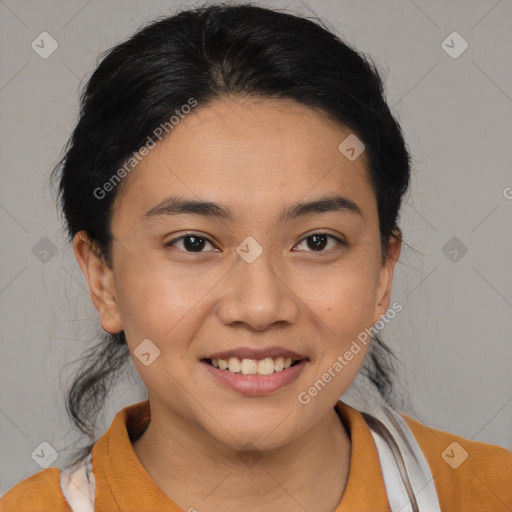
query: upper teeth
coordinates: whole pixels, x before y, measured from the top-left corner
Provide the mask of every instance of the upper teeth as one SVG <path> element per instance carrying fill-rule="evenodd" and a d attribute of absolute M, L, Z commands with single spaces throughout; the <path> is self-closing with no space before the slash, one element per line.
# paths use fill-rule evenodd
<path fill-rule="evenodd" d="M 232 357 L 228 359 L 211 359 L 212 365 L 217 368 L 235 373 L 239 373 L 240 372 L 245 375 L 250 375 L 254 374 L 263 375 L 269 375 L 275 372 L 278 372 L 288 368 L 292 365 L 293 359 L 280 357 L 273 358 L 269 357 L 260 360 L 250 359 L 240 359 L 237 357 Z"/>

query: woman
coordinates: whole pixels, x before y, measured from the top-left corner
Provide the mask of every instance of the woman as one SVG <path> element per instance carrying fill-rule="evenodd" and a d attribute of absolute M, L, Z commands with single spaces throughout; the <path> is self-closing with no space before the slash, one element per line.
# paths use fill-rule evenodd
<path fill-rule="evenodd" d="M 47 468 L 17 484 L 2 498 L 1 511 L 164 511 L 305 510 L 319 512 L 409 510 L 506 511 L 512 507 L 512 455 L 503 448 L 467 440 L 429 427 L 393 410 L 391 355 L 373 327 L 399 312 L 399 304 L 390 304 L 391 284 L 402 241 L 398 223 L 401 201 L 409 186 L 410 158 L 399 126 L 388 109 L 378 73 L 370 61 L 313 21 L 247 4 L 234 6 L 216 5 L 190 10 L 156 21 L 108 52 L 92 76 L 81 99 L 81 115 L 54 177 L 58 177 L 63 211 L 78 263 L 86 278 L 105 335 L 69 391 L 68 409 L 78 428 L 92 436 L 94 420 L 117 371 L 131 358 L 148 391 L 148 400 L 120 410 L 108 431 L 84 450 L 67 470 Z M 367 374 L 384 401 L 363 413 L 339 400 L 360 372 Z"/>

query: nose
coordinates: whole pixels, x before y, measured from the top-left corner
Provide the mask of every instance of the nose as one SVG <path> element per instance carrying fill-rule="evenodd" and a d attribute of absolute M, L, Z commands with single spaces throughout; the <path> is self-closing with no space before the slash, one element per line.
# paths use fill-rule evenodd
<path fill-rule="evenodd" d="M 299 299 L 285 279 L 278 275 L 278 271 L 272 268 L 263 254 L 250 264 L 239 258 L 224 282 L 222 297 L 217 308 L 217 313 L 222 322 L 227 325 L 245 324 L 255 331 L 261 331 L 293 323 L 297 321 L 299 313 L 298 303 Z"/>

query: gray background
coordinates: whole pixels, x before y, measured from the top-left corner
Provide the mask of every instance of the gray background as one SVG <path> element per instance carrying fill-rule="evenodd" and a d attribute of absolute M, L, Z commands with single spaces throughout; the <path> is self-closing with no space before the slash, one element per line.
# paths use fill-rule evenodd
<path fill-rule="evenodd" d="M 359 49 L 371 55 L 385 74 L 389 102 L 402 125 L 414 157 L 413 189 L 404 206 L 401 224 L 407 242 L 397 269 L 393 296 L 405 309 L 384 329 L 383 338 L 394 347 L 403 363 L 402 382 L 415 409 L 414 416 L 428 425 L 472 439 L 512 448 L 512 384 L 510 371 L 512 351 L 512 268 L 510 139 L 512 122 L 511 1 L 324 1 L 301 2 L 260 1 L 260 5 L 286 7 L 306 17 L 315 13 L 330 23 L 335 31 Z M 60 371 L 93 340 L 99 324 L 83 278 L 63 231 L 48 184 L 49 173 L 73 127 L 77 115 L 79 85 L 93 71 L 98 54 L 128 36 L 143 23 L 176 7 L 196 4 L 170 1 L 0 0 L 2 55 L 0 66 L 1 164 L 0 225 L 2 236 L 0 281 L 1 373 L 0 418 L 0 494 L 25 477 L 41 469 L 30 455 L 43 440 L 59 453 L 54 465 L 62 468 L 67 447 L 75 438 L 63 406 L 62 387 L 73 371 Z M 120 407 L 145 398 L 141 382 L 133 374 L 116 389 L 103 420 L 106 428 Z M 42 31 L 48 31 L 60 46 L 48 59 L 42 59 L 30 46 Z M 440 43 L 455 30 L 469 43 L 468 49 L 455 60 L 445 52 Z M 56 254 L 43 263 L 32 248 L 45 236 L 56 246 Z"/>

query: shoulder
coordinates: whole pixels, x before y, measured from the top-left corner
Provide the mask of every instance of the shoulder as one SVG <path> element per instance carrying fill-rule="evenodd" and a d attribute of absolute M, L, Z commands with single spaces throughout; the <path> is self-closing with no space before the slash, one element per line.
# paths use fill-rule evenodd
<path fill-rule="evenodd" d="M 60 487 L 60 469 L 56 468 L 48 468 L 38 472 L 31 476 L 19 482 L 6 493 L 0 500 L 0 512 L 72 512 L 62 493 Z"/>
<path fill-rule="evenodd" d="M 428 426 L 404 414 L 400 413 L 410 428 L 422 450 L 433 474 L 434 480 L 441 504 L 449 509 L 457 506 L 459 510 L 500 511 L 508 511 L 512 509 L 512 453 L 504 448 L 490 444 L 469 440 L 457 435 Z"/>

